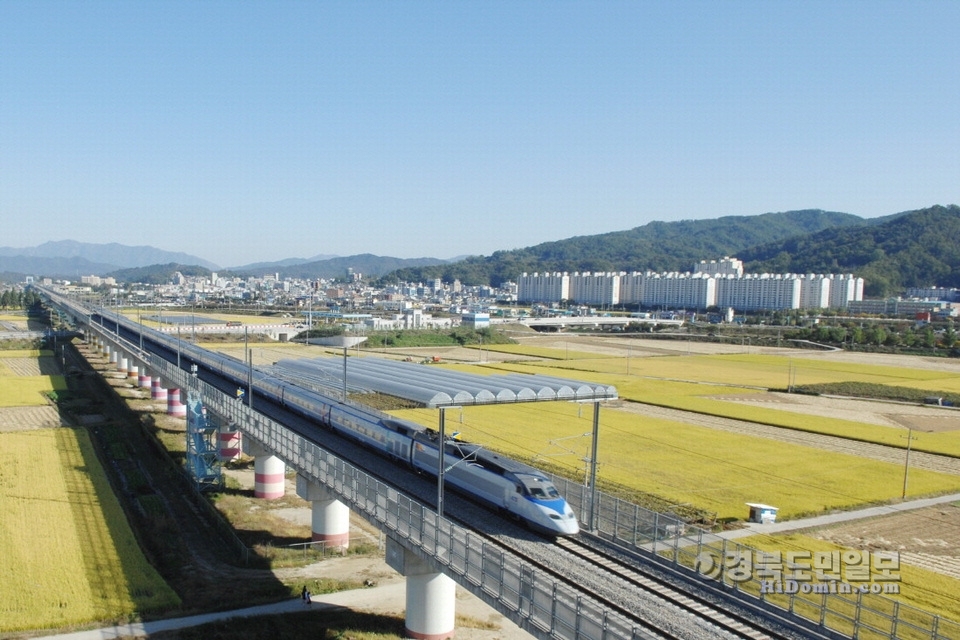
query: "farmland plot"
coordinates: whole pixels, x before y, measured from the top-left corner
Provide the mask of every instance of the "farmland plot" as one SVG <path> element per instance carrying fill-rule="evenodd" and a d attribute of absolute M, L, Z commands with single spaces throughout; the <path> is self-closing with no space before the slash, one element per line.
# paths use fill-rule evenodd
<path fill-rule="evenodd" d="M 960 503 L 939 505 L 874 519 L 853 522 L 818 529 L 810 533 L 813 537 L 849 548 L 873 550 L 897 551 L 904 562 L 953 577 L 960 580 Z"/>
<path fill-rule="evenodd" d="M 42 352 L 18 350 L 16 351 L 0 351 L 0 403 L 0 407 L 33 406 L 40 406 L 48 403 L 44 394 L 58 390 L 64 390 L 66 386 L 51 352 Z"/>
<path fill-rule="evenodd" d="M 114 619 L 178 606 L 179 599 L 144 557 L 96 457 L 85 430 L 58 428 L 0 433 L 0 447 L 5 453 L 5 463 L 0 469 L 0 511 L 4 514 L 0 527 L 0 631 L 63 627 L 92 621 Z"/>
<path fill-rule="evenodd" d="M 652 493 L 675 503 L 689 504 L 718 514 L 721 519 L 742 519 L 746 514 L 745 502 L 762 502 L 779 506 L 781 517 L 789 518 L 898 499 L 902 490 L 903 466 L 786 443 L 618 411 L 601 411 L 598 461 L 600 480 L 637 492 Z M 592 425 L 592 409 L 560 402 L 463 408 L 460 414 L 447 410 L 447 428 L 460 431 L 464 438 L 537 465 L 554 465 L 564 469 L 569 476 L 585 477 Z M 916 496 L 960 490 L 960 476 L 911 469 L 909 495 Z M 436 425 L 437 411 L 416 409 L 393 412 L 432 427 Z"/>
<path fill-rule="evenodd" d="M 86 431 L 63 428 L 60 413 L 43 394 L 67 388 L 51 353 L 31 351 L 0 351 L 0 446 L 6 461 L 0 471 L 0 631 L 57 627 L 134 616 L 141 612 L 169 608 L 179 600 L 144 558 L 102 470 Z"/>

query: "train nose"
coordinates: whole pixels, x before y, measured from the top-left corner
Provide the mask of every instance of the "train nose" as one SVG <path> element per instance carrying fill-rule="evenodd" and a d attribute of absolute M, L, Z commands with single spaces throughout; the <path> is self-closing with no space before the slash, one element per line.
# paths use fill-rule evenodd
<path fill-rule="evenodd" d="M 579 525 L 576 516 L 568 508 L 565 512 L 559 513 L 553 511 L 547 512 L 549 529 L 559 535 L 576 535 L 579 531 Z"/>
<path fill-rule="evenodd" d="M 571 515 L 571 517 L 564 517 L 557 521 L 556 521 L 561 534 L 566 535 L 576 535 L 579 531 L 579 525 L 577 519 Z"/>

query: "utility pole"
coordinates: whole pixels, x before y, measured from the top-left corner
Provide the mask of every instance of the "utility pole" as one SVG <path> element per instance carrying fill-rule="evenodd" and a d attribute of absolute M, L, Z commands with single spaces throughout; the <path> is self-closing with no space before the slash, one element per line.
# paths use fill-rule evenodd
<path fill-rule="evenodd" d="M 912 436 L 912 427 L 908 427 L 907 445 L 905 461 L 904 478 L 903 485 L 902 498 L 905 499 L 907 491 L 908 480 L 909 462 L 912 440 L 914 439 Z"/>

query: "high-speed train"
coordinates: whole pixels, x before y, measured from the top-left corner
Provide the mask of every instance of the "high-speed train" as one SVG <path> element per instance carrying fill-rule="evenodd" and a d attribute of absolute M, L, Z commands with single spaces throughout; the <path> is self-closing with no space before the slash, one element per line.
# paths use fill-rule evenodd
<path fill-rule="evenodd" d="M 444 444 L 444 478 L 454 489 L 485 503 L 523 523 L 532 530 L 550 536 L 569 536 L 579 533 L 579 524 L 574 512 L 547 476 L 536 468 L 486 450 L 478 445 L 446 437 Z M 352 403 L 345 403 L 261 372 L 256 372 L 253 387 L 254 395 L 262 396 L 311 420 L 320 420 L 323 425 L 420 472 L 436 476 L 438 471 L 439 432 L 410 421 L 398 419 L 377 410 Z M 227 355 L 211 352 L 186 342 L 181 343 L 157 331 L 143 328 L 144 336 L 172 350 L 179 348 L 182 360 L 194 363 L 243 387 L 247 385 L 249 369 L 244 363 Z M 131 331 L 142 331 L 140 326 L 121 318 L 121 327 Z M 116 315 L 103 317 L 110 323 L 116 322 Z M 64 303 L 70 304 L 58 296 L 52 296 Z"/>

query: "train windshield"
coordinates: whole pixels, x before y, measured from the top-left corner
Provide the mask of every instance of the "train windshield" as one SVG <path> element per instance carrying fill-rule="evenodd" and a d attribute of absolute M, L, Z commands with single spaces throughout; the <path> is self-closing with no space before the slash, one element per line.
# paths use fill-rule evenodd
<path fill-rule="evenodd" d="M 546 478 L 529 475 L 518 475 L 518 479 L 522 484 L 527 494 L 536 500 L 542 500 L 546 501 L 560 499 L 560 494 L 552 483 Z"/>

